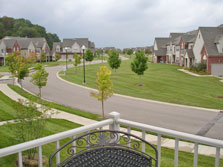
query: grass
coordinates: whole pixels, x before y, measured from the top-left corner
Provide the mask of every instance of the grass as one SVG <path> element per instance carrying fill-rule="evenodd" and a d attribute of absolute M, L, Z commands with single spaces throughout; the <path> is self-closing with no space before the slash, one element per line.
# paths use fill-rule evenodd
<path fill-rule="evenodd" d="M 223 83 L 218 81 L 220 79 L 213 77 L 195 77 L 177 70 L 182 68 L 176 65 L 160 64 L 156 64 L 148 63 L 148 70 L 144 74 L 140 80 L 136 74 L 131 71 L 130 66 L 131 60 L 126 61 L 122 61 L 121 67 L 115 72 L 113 69 L 111 79 L 113 82 L 113 89 L 115 93 L 136 97 L 172 103 L 185 105 L 219 109 L 223 109 L 223 98 L 217 98 L 223 95 Z M 95 64 L 86 66 L 86 78 L 87 82 L 86 85 L 87 87 L 96 88 L 96 74 L 99 70 L 99 68 L 102 64 Z M 82 82 L 83 77 L 83 73 L 81 68 L 78 72 L 75 72 L 74 68 L 69 68 L 66 73 L 66 76 L 61 76 L 62 78 L 71 82 L 79 84 L 84 86 Z M 139 82 L 143 84 L 143 86 L 138 86 Z M 106 62 L 102 65 L 108 66 Z"/>
<path fill-rule="evenodd" d="M 50 119 L 47 123 L 46 129 L 44 131 L 44 136 L 46 136 L 54 134 L 71 129 L 80 127 L 80 125 L 64 120 L 54 119 Z M 8 125 L 0 126 L 0 148 L 2 148 L 17 144 L 20 142 L 17 137 L 17 136 L 15 132 L 15 128 L 16 124 L 10 124 Z M 161 166 L 164 167 L 170 167 L 174 166 L 174 150 L 166 148 L 162 148 L 161 155 Z M 179 164 L 178 166 L 182 167 L 186 167 L 193 166 L 193 154 L 191 153 L 187 153 L 179 151 Z M 17 153 L 12 155 L 0 158 L 0 163 L 2 167 L 16 167 Z M 198 167 L 207 167 L 214 166 L 214 161 L 216 160 L 212 157 L 209 157 L 201 155 L 199 155 L 198 163 Z M 44 155 L 49 158 L 49 157 L 55 150 L 55 143 L 49 143 L 51 144 L 47 144 L 42 147 L 43 151 L 43 155 Z M 66 139 L 60 140 L 60 145 L 62 145 L 66 142 L 72 138 L 68 138 Z M 65 150 L 61 152 L 61 159 L 64 159 L 67 155 L 65 151 Z M 146 151 L 154 155 L 154 154 L 149 147 L 146 147 Z M 223 160 L 220 160 L 220 164 L 222 164 Z M 27 153 L 23 152 L 23 155 Z"/>
<path fill-rule="evenodd" d="M 17 113 L 16 109 L 17 109 L 19 104 L 23 109 L 23 106 L 16 102 L 11 99 L 3 93 L 0 90 L 0 121 L 3 121 L 12 120 L 17 118 L 17 114 L 15 113 Z"/>
<path fill-rule="evenodd" d="M 0 78 L 4 77 L 2 76 L 4 75 L 0 75 Z"/>
<path fill-rule="evenodd" d="M 20 88 L 20 87 L 9 84 L 8 85 L 9 87 L 16 92 L 22 96 L 28 99 L 32 99 L 33 101 L 46 106 L 67 112 L 73 114 L 81 116 L 87 118 L 99 121 L 101 120 L 99 115 L 91 113 L 86 112 L 76 109 L 64 106 L 56 103 L 43 100 L 40 99 L 40 98 L 29 93 Z"/>
<path fill-rule="evenodd" d="M 7 66 L 0 66 L 0 72 L 9 72 L 9 70 Z"/>
<path fill-rule="evenodd" d="M 21 143 L 20 142 L 17 137 L 16 132 L 15 134 L 16 128 L 16 124 L 8 124 L 10 125 L 6 125 L 0 126 L 0 148 L 2 148 L 17 144 Z M 71 129 L 72 129 L 82 126 L 65 120 L 57 119 L 51 119 L 47 121 L 46 129 L 44 131 L 44 136 L 46 136 L 54 134 Z M 0 158 L 0 161 L 1 167 L 16 167 L 17 154 L 14 154 L 12 155 Z M 55 150 L 55 143 L 51 143 L 43 146 L 43 155 L 44 155 L 48 158 Z M 66 138 L 68 139 L 60 140 L 60 145 L 62 145 L 66 142 L 72 138 Z M 63 152 L 61 155 L 62 160 L 64 157 L 65 159 L 66 154 Z M 25 152 L 23 152 L 23 155 L 27 153 Z"/>

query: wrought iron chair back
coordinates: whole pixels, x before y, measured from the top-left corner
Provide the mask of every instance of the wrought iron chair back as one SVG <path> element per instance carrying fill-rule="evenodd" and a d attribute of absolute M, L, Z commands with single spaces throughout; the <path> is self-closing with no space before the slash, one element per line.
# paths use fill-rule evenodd
<path fill-rule="evenodd" d="M 56 154 L 64 149 L 67 151 L 68 156 L 60 163 L 55 165 L 58 167 L 150 167 L 154 166 L 157 167 L 158 154 L 157 150 L 153 145 L 139 137 L 125 132 L 120 131 L 106 130 L 96 130 L 98 131 L 93 131 L 82 135 L 78 137 L 71 140 L 62 146 L 51 155 L 49 161 L 49 166 L 52 167 L 52 161 Z M 141 150 L 142 144 L 149 150 L 150 154 L 142 152 Z M 151 154 L 152 152 L 153 156 Z"/>

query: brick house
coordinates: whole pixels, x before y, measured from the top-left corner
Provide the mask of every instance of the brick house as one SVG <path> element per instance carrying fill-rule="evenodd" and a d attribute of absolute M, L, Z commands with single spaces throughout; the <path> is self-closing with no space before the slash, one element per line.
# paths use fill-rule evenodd
<path fill-rule="evenodd" d="M 69 39 L 63 39 L 63 42 L 54 42 L 53 44 L 52 55 L 53 59 L 55 59 L 55 55 L 58 54 L 61 56 L 61 61 L 65 61 L 66 59 L 66 53 L 67 55 L 67 59 L 70 61 L 74 60 L 73 59 L 73 54 L 76 53 L 80 55 L 82 55 L 82 49 L 81 49 L 83 45 L 87 48 L 91 49 L 91 50 L 94 54 L 95 50 L 95 44 L 92 42 L 87 39 L 89 38 L 73 38 Z"/>
<path fill-rule="evenodd" d="M 32 52 L 33 55 L 33 53 L 37 55 L 37 58 L 40 58 L 40 54 L 43 53 L 47 56 L 47 59 L 49 62 L 50 58 L 50 54 L 49 56 L 50 50 L 50 49 L 45 38 L 33 38 L 21 37 L 17 37 L 5 36 L 0 42 L 0 63 L 1 65 L 5 65 L 5 59 L 7 56 L 9 54 L 16 51 L 21 53 L 24 57 L 28 57 Z"/>
<path fill-rule="evenodd" d="M 157 63 L 166 63 L 166 55 L 167 49 L 166 45 L 170 40 L 170 38 L 155 38 L 153 52 L 152 58 L 152 62 Z"/>
<path fill-rule="evenodd" d="M 195 42 L 193 49 L 193 51 L 195 59 L 195 64 L 204 63 L 208 64 L 207 65 L 207 70 L 210 74 L 215 75 L 219 75 L 223 76 L 223 27 L 199 27 Z"/>

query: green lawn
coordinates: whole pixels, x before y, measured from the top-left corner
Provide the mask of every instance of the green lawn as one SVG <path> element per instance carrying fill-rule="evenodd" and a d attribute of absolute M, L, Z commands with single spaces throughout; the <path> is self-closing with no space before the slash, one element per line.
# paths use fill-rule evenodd
<path fill-rule="evenodd" d="M 46 129 L 44 132 L 44 136 L 46 136 L 50 135 L 64 131 L 75 128 L 80 127 L 80 125 L 64 120 L 54 119 L 50 119 L 47 123 Z M 17 136 L 15 132 L 15 128 L 16 124 L 12 124 L 8 125 L 0 126 L 0 148 L 3 148 L 9 146 L 14 145 L 19 143 Z M 161 157 L 161 166 L 164 167 L 170 167 L 174 166 L 174 150 L 165 148 L 162 148 Z M 192 166 L 193 162 L 193 154 L 191 153 L 179 152 L 179 166 L 182 167 L 187 167 Z M 12 155 L 0 158 L 0 161 L 1 167 L 16 167 L 15 163 L 17 158 L 17 154 L 13 154 L 15 155 Z M 214 166 L 214 160 L 216 160 L 212 157 L 208 157 L 200 155 L 199 154 L 198 166 L 201 167 L 207 167 Z M 43 148 L 43 155 L 44 155 L 49 158 L 49 157 L 55 150 L 55 143 L 49 143 L 51 144 L 44 145 Z M 60 145 L 62 145 L 66 142 L 72 138 L 68 138 L 60 141 Z M 61 159 L 64 159 L 67 154 L 64 150 L 62 153 L 61 151 Z M 150 150 L 147 146 L 146 151 L 150 151 Z M 220 164 L 222 164 L 223 160 L 220 160 Z M 23 152 L 23 155 L 27 153 Z"/>
<path fill-rule="evenodd" d="M 46 136 L 54 134 L 71 129 L 76 128 L 82 126 L 65 120 L 57 119 L 51 119 L 47 121 L 46 129 L 44 132 L 44 136 Z M 20 143 L 15 132 L 16 131 L 15 128 L 16 124 L 10 124 L 8 125 L 0 126 L 0 148 L 2 148 L 17 144 L 19 144 Z M 0 166 L 3 167 L 16 167 L 16 164 L 17 154 L 14 154 L 12 155 L 0 158 Z M 51 144 L 44 145 L 43 148 L 43 155 L 46 155 L 44 156 L 49 157 L 55 150 L 55 143 L 49 143 Z M 60 145 L 62 145 L 66 142 L 72 138 L 68 138 L 60 141 Z M 63 159 L 66 155 L 64 151 L 61 155 Z M 25 152 L 22 154 L 26 154 Z"/>
<path fill-rule="evenodd" d="M 0 121 L 4 121 L 16 119 L 17 118 L 16 109 L 19 104 L 16 102 L 12 100 L 7 96 L 0 91 Z"/>
<path fill-rule="evenodd" d="M 56 103 L 50 102 L 44 100 L 40 100 L 39 97 L 37 97 L 27 92 L 20 88 L 20 87 L 9 84 L 8 85 L 9 87 L 16 92 L 22 96 L 28 99 L 31 99 L 36 102 L 43 105 L 60 110 L 73 114 L 81 116 L 87 118 L 100 121 L 99 116 L 100 118 L 100 116 L 96 114 L 86 112 L 76 109 L 61 105 Z"/>
<path fill-rule="evenodd" d="M 140 81 L 137 75 L 131 71 L 130 66 L 131 61 L 122 61 L 121 67 L 115 72 L 113 69 L 111 78 L 114 85 L 113 89 L 115 93 L 142 98 L 172 103 L 181 104 L 192 106 L 196 106 L 208 108 L 223 109 L 223 98 L 218 98 L 218 96 L 223 96 L 223 83 L 218 81 L 220 79 L 213 77 L 195 77 L 177 70 L 181 67 L 175 65 L 161 64 L 155 64 L 149 63 L 148 66 L 149 67 Z M 99 69 L 102 64 L 97 64 L 93 65 L 86 66 L 86 75 L 87 87 L 96 88 L 96 73 Z M 66 73 L 66 76 L 60 76 L 64 79 L 78 84 L 83 85 L 83 75 L 82 68 L 77 72 L 75 72 L 74 68 L 70 68 Z M 143 83 L 143 86 L 138 86 L 139 82 Z M 105 62 L 104 65 L 108 65 Z"/>
<path fill-rule="evenodd" d="M 9 72 L 9 70 L 7 66 L 0 66 L 0 72 Z"/>

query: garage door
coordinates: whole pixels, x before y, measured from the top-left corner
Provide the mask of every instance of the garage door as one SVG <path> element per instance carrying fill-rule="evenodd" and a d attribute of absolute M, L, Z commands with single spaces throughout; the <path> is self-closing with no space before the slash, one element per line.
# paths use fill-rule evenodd
<path fill-rule="evenodd" d="M 219 76 L 223 76 L 223 64 L 212 64 L 211 67 L 211 74 L 214 75 Z"/>

